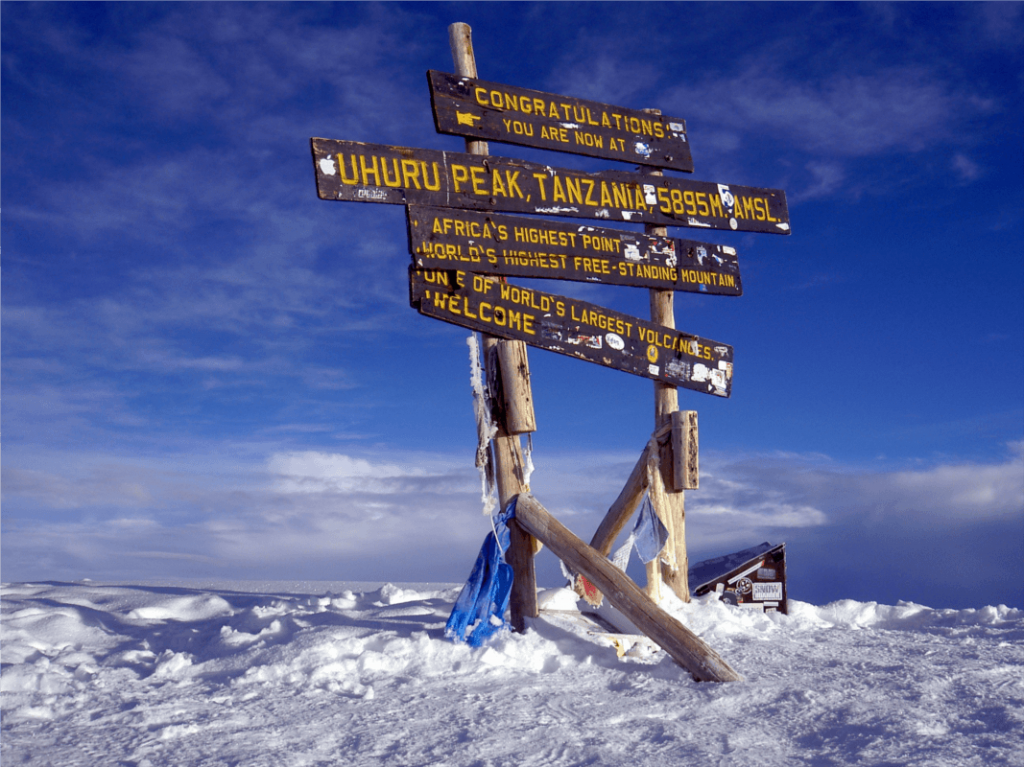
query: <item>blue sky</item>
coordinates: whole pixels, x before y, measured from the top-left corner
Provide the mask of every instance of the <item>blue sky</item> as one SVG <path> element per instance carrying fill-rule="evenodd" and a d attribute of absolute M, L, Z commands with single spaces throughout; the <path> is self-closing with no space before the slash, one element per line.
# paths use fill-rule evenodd
<path fill-rule="evenodd" d="M 635 108 L 656 107 L 687 120 L 697 179 L 787 190 L 792 236 L 673 230 L 738 249 L 745 293 L 739 298 L 678 294 L 677 327 L 735 347 L 734 395 L 727 400 L 681 390 L 680 407 L 700 412 L 702 484 L 686 496 L 691 560 L 767 541 L 789 543 L 791 596 L 818 603 L 844 597 L 956 607 L 1024 603 L 1024 20 L 1021 3 L 807 4 L 328 4 L 2 3 L 3 300 L 2 305 L 2 575 L 5 580 L 170 577 L 462 581 L 489 526 L 480 511 L 465 331 L 419 316 L 409 307 L 404 213 L 401 207 L 319 201 L 308 147 L 311 136 L 460 151 L 462 139 L 435 134 L 424 72 L 452 69 L 446 27 L 457 20 L 471 24 L 481 78 Z M 653 395 L 650 381 L 534 349 L 530 355 L 536 411 L 534 492 L 572 530 L 589 539 L 653 428 Z M 642 289 L 550 282 L 541 287 L 646 318 L 648 294 Z M 492 153 L 584 169 L 630 169 L 622 164 L 495 144 Z M 557 565 L 542 553 L 542 581 L 555 586 Z"/>

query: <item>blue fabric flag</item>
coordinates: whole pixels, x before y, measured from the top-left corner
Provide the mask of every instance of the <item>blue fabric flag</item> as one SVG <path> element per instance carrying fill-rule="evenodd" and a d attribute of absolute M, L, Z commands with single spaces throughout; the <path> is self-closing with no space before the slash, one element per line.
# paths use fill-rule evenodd
<path fill-rule="evenodd" d="M 514 517 L 516 498 L 512 498 L 505 510 L 494 521 L 495 531 L 487 535 L 469 578 L 456 601 L 445 628 L 445 636 L 453 641 L 461 641 L 477 648 L 497 632 L 510 627 L 503 615 L 508 607 L 513 577 L 512 567 L 505 561 L 504 554 L 510 544 L 510 535 L 507 524 Z"/>
<path fill-rule="evenodd" d="M 650 501 L 649 496 L 645 496 L 633 532 L 635 536 L 635 544 L 640 559 L 646 564 L 657 558 L 667 542 L 668 532 L 665 526 L 655 513 Z"/>

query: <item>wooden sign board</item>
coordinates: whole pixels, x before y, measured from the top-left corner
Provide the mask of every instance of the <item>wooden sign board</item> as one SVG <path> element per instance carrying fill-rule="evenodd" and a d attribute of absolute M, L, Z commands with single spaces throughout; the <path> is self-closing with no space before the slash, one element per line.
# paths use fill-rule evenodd
<path fill-rule="evenodd" d="M 410 250 L 415 266 L 425 269 L 459 269 L 477 273 L 534 278 L 545 278 L 736 296 L 742 294 L 737 255 L 731 247 L 573 223 L 423 206 L 407 206 L 407 219 Z"/>
<path fill-rule="evenodd" d="M 436 129 L 441 133 L 622 161 L 642 165 L 692 172 L 694 167 L 686 132 L 685 120 L 617 107 L 601 103 L 521 88 L 430 70 L 427 74 Z"/>
<path fill-rule="evenodd" d="M 439 207 L 538 214 L 700 228 L 787 234 L 791 231 L 784 191 L 697 181 L 683 178 L 612 171 L 589 173 L 499 157 L 315 138 L 311 142 L 318 193 L 321 199 L 385 203 L 430 205 Z"/>
<path fill-rule="evenodd" d="M 732 393 L 733 347 L 681 332 L 579 300 L 500 282 L 480 274 L 452 271 L 410 269 L 410 302 L 421 314 L 498 337 L 523 341 L 527 344 L 691 390 L 727 397 Z"/>

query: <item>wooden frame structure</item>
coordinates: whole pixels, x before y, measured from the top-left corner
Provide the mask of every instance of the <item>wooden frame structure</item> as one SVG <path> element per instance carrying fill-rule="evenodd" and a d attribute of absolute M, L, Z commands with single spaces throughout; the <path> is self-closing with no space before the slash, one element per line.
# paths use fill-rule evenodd
<path fill-rule="evenodd" d="M 679 410 L 677 386 L 729 397 L 733 367 L 732 346 L 675 331 L 674 292 L 680 290 L 730 296 L 742 294 L 735 249 L 669 237 L 666 225 L 789 234 L 788 210 L 784 191 L 668 178 L 661 169 L 693 170 L 684 121 L 653 109 L 637 111 L 479 80 L 469 25 L 456 22 L 447 30 L 456 74 L 427 73 L 437 131 L 465 137 L 465 154 L 315 138 L 311 140 L 318 195 L 323 199 L 406 205 L 412 267 L 410 271 L 410 301 L 422 314 L 480 331 L 494 433 L 477 423 L 482 438 L 477 461 L 489 457 L 500 508 L 516 503 L 506 558 L 514 573 L 510 605 L 512 628 L 521 632 L 538 611 L 534 557 L 544 544 L 576 575 L 575 588 L 591 602 L 606 598 L 699 681 L 734 681 L 742 678 L 706 644 L 658 606 L 664 583 L 684 602 L 690 601 L 685 533 L 684 491 L 698 487 L 697 412 Z M 654 415 L 651 438 L 588 545 L 557 521 L 530 492 L 520 435 L 536 431 L 526 343 L 653 379 Z M 650 291 L 650 322 L 596 306 L 507 284 L 506 274 L 648 287 Z M 615 540 L 646 495 L 669 536 L 660 554 L 648 563 L 644 591 L 607 559 Z M 491 156 L 486 139 L 638 163 L 638 173 L 612 171 L 589 174 Z M 499 216 L 496 211 L 643 222 L 644 234 Z"/>
<path fill-rule="evenodd" d="M 559 522 L 530 494 L 524 483 L 518 434 L 536 429 L 524 342 L 497 340 L 484 335 L 484 349 L 498 349 L 499 365 L 486 368 L 495 371 L 503 380 L 487 382 L 493 391 L 504 392 L 505 415 L 527 413 L 511 426 L 499 419 L 493 453 L 501 508 L 517 495 L 515 518 L 510 525 L 511 543 L 506 556 L 515 573 L 510 605 L 513 629 L 523 631 L 526 617 L 538 617 L 534 556 L 542 542 L 570 568 L 606 594 L 612 603 L 699 681 L 735 681 L 743 679 L 714 650 L 657 606 L 663 577 L 684 602 L 690 602 L 686 564 L 683 489 L 689 482 L 695 485 L 695 471 L 675 479 L 671 434 L 688 432 L 691 440 L 678 443 L 693 448 L 693 455 L 680 456 L 680 463 L 696 467 L 696 412 L 687 415 L 685 428 L 673 428 L 673 421 L 680 422 L 676 387 L 654 381 L 655 433 L 589 547 Z M 612 544 L 639 504 L 645 489 L 652 493 L 652 504 L 669 531 L 665 562 L 659 558 L 648 564 L 646 594 L 606 558 Z M 453 24 L 448 30 L 456 74 L 476 79 L 477 73 L 469 25 Z M 672 290 L 651 289 L 651 322 L 670 328 L 675 328 Z M 466 139 L 467 152 L 486 155 L 489 149 L 483 141 Z M 667 228 L 645 224 L 645 235 L 667 238 Z M 511 364 L 501 364 L 512 357 Z"/>

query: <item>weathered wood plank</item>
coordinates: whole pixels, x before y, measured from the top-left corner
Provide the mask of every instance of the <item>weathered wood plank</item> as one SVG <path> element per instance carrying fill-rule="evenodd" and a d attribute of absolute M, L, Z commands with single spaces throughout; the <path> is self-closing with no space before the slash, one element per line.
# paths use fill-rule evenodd
<path fill-rule="evenodd" d="M 581 573 L 599 588 L 614 606 L 642 631 L 660 646 L 698 681 L 742 681 L 742 677 L 736 672 L 710 647 L 678 621 L 659 607 L 606 558 L 587 545 L 550 514 L 531 494 L 520 494 L 517 499 L 515 517 L 521 527 L 543 543 L 571 569 Z"/>
<path fill-rule="evenodd" d="M 535 432 L 537 429 L 530 382 L 529 364 L 525 345 L 520 342 L 515 343 L 499 343 L 496 348 L 501 380 L 501 392 L 504 402 L 504 418 L 506 431 L 512 435 Z"/>
<path fill-rule="evenodd" d="M 676 490 L 699 489 L 698 423 L 697 411 L 677 411 L 672 414 L 672 442 L 674 486 Z"/>
<path fill-rule="evenodd" d="M 615 541 L 641 502 L 646 485 L 646 468 L 649 456 L 649 444 L 642 452 L 619 495 L 610 507 L 591 540 L 591 547 L 603 555 L 608 557 Z"/>
<path fill-rule="evenodd" d="M 529 379 L 502 381 L 501 365 L 487 365 L 486 360 L 492 355 L 498 356 L 509 355 L 526 360 L 525 346 L 519 341 L 503 340 L 485 333 L 481 336 L 485 363 L 489 376 L 488 387 L 505 391 L 512 400 L 511 406 L 507 397 L 498 425 L 498 432 L 492 440 L 492 452 L 500 508 L 504 508 L 511 498 L 528 489 L 519 439 L 514 430 L 510 430 L 506 414 L 510 408 L 524 414 L 527 409 L 532 420 L 532 397 L 529 386 Z M 513 521 L 510 525 L 510 546 L 505 556 L 513 571 L 514 577 L 510 601 L 511 623 L 515 632 L 525 631 L 525 617 L 537 617 L 538 609 L 534 558 L 536 541 Z M 456 70 L 463 75 L 476 77 L 477 73 L 470 26 L 464 23 L 454 23 L 448 27 L 450 47 Z M 488 156 L 487 142 L 465 139 L 466 151 L 472 156 Z M 491 372 L 497 376 L 498 380 L 490 379 Z"/>
<path fill-rule="evenodd" d="M 429 70 L 427 74 L 436 129 L 441 133 L 622 161 L 642 165 L 692 172 L 694 168 L 684 119 L 651 114 L 597 102 Z"/>
<path fill-rule="evenodd" d="M 410 269 L 410 302 L 421 314 L 492 335 L 523 341 L 527 344 L 694 391 L 728 397 L 732 391 L 733 349 L 729 345 L 680 332 L 580 300 L 493 281 L 484 276 L 458 271 L 434 271 Z"/>
<path fill-rule="evenodd" d="M 782 190 L 730 185 L 666 176 L 660 178 L 616 171 L 589 173 L 500 157 L 316 138 L 310 139 L 319 197 L 326 200 L 429 205 L 463 209 L 514 212 L 727 230 L 790 234 L 790 226 L 785 194 Z"/>
<path fill-rule="evenodd" d="M 743 295 L 736 249 L 728 246 L 568 222 L 435 207 L 410 205 L 406 207 L 409 245 L 415 266 L 426 269 L 461 269 L 484 274 L 590 282 L 732 296 Z"/>

